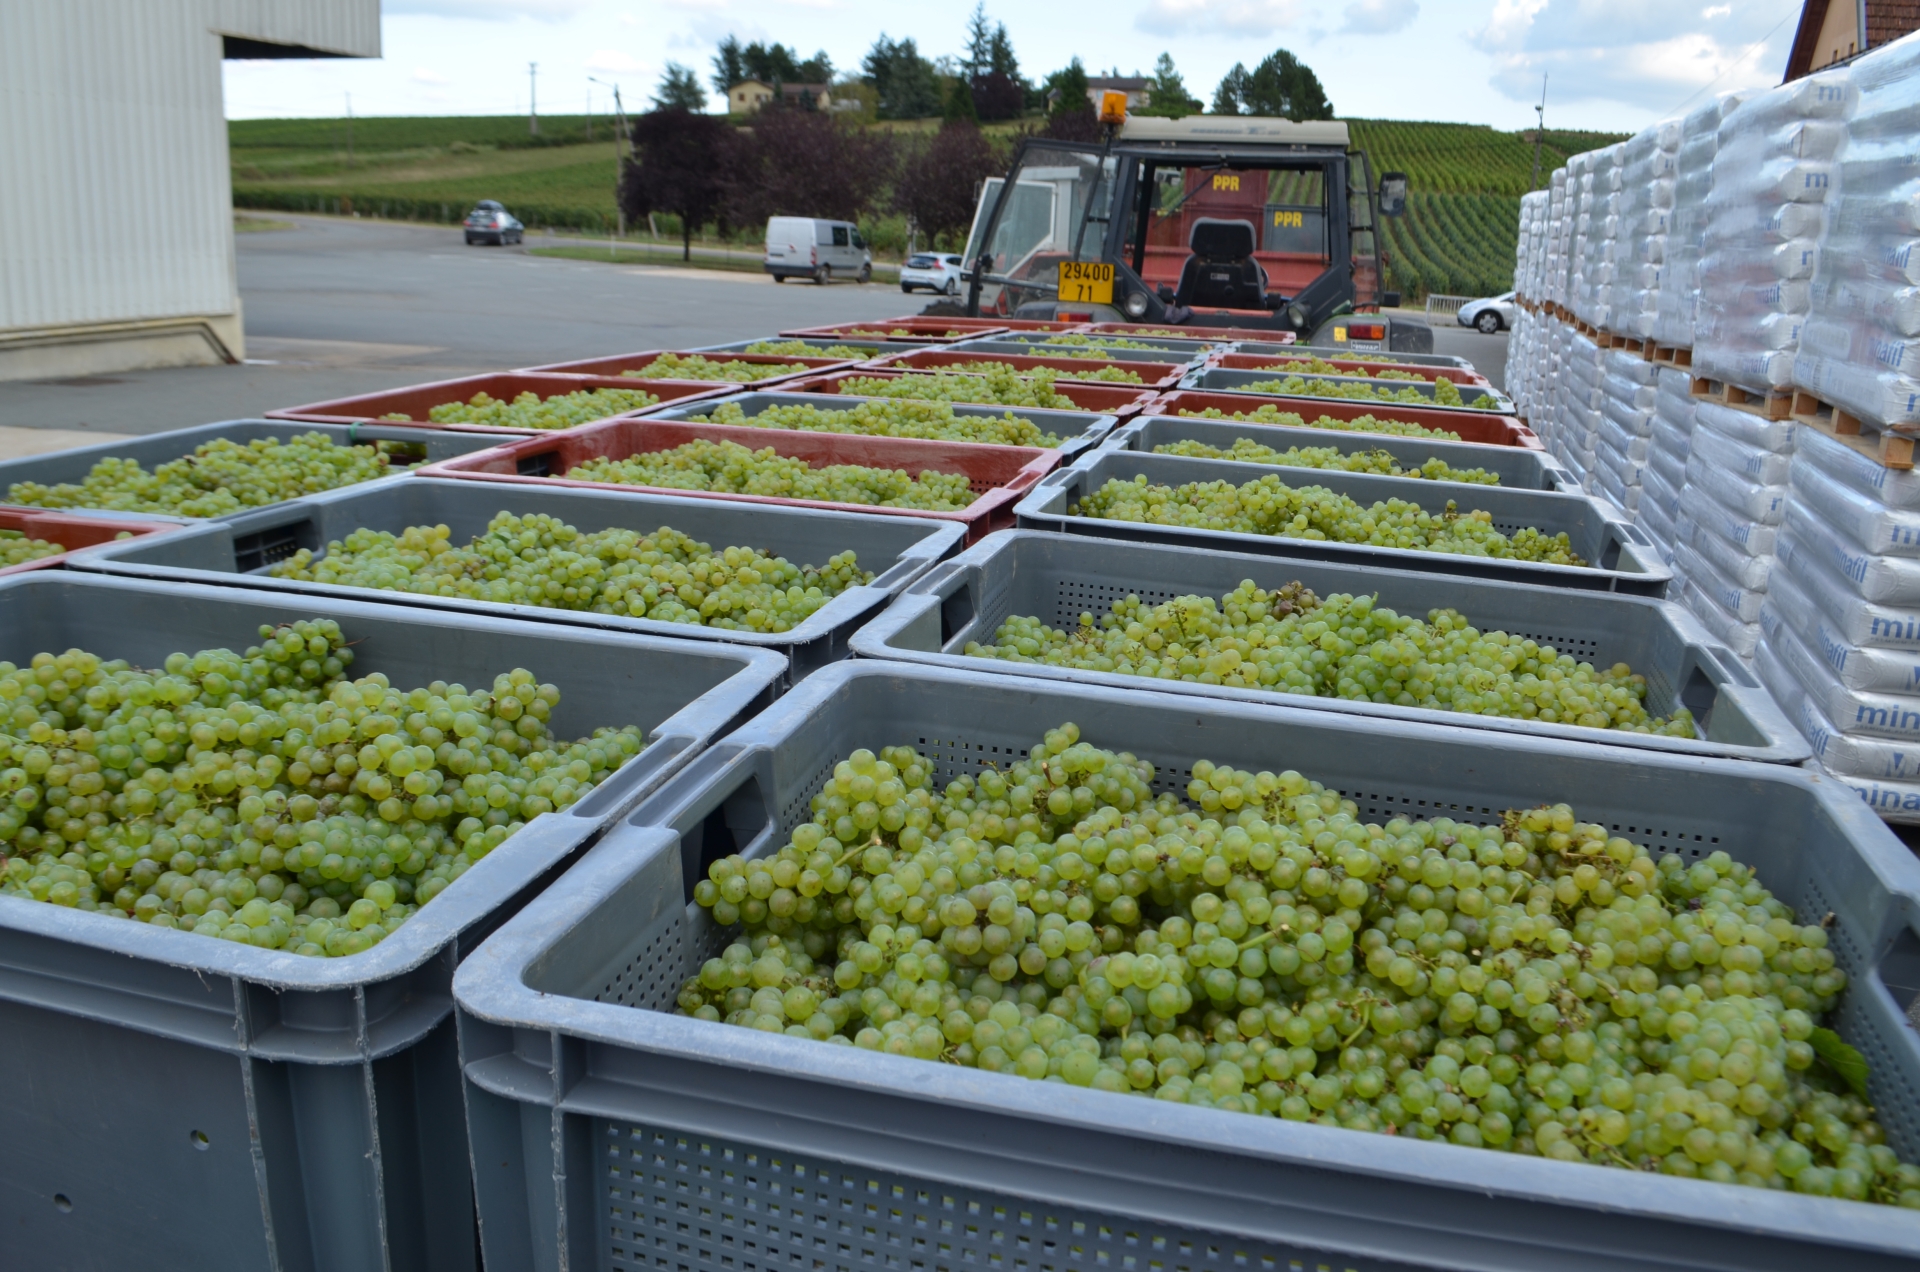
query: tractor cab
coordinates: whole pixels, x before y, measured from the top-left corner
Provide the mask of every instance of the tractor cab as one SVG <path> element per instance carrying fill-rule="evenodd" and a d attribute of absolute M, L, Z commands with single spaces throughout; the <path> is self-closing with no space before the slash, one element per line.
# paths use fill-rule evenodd
<path fill-rule="evenodd" d="M 1364 349 L 1431 350 L 1430 328 L 1378 314 L 1399 297 L 1381 292 L 1381 259 L 1375 231 L 1379 215 L 1399 215 L 1405 200 L 1405 177 L 1389 173 L 1376 191 L 1365 152 L 1350 150 L 1347 124 L 1201 115 L 1181 120 L 1134 118 L 1096 144 L 1033 139 L 1023 143 L 1007 176 L 986 181 L 969 239 L 969 312 L 987 316 L 1070 318 L 1101 322 L 1266 330 Z"/>

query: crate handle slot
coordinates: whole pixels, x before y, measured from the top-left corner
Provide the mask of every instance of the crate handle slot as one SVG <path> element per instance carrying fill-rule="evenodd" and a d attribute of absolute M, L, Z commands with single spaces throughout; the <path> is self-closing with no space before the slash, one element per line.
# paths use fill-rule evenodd
<path fill-rule="evenodd" d="M 285 525 L 266 528 L 251 534 L 236 536 L 233 541 L 235 568 L 238 573 L 253 573 L 293 557 L 304 547 L 312 547 L 317 541 L 317 534 L 310 518 Z"/>
<path fill-rule="evenodd" d="M 548 450 L 534 454 L 518 456 L 515 460 L 516 474 L 523 477 L 551 477 L 555 475 L 554 468 L 559 459 L 559 450 Z"/>

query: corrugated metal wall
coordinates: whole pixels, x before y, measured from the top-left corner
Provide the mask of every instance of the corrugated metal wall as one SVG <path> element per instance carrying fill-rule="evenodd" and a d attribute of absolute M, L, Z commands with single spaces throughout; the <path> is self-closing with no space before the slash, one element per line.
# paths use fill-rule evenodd
<path fill-rule="evenodd" d="M 367 56 L 379 52 L 377 0 L 0 0 L 0 331 L 231 313 L 236 309 L 229 167 L 220 70 L 223 33 Z"/>

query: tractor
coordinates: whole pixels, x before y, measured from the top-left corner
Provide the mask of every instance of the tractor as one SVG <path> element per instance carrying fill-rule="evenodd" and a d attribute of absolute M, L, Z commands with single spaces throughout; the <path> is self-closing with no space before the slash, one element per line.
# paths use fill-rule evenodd
<path fill-rule="evenodd" d="M 1180 119 L 1125 117 L 1122 101 L 1102 105 L 1103 139 L 1091 143 L 1032 137 L 1021 143 L 1008 174 L 984 182 L 966 253 L 969 315 L 1122 324 L 1160 329 L 1232 329 L 1355 352 L 1432 353 L 1432 330 L 1423 322 L 1380 311 L 1398 306 L 1398 293 L 1381 291 L 1380 218 L 1403 215 L 1408 189 L 1404 174 L 1386 172 L 1375 187 L 1367 154 L 1352 148 L 1345 122 L 1202 115 Z"/>

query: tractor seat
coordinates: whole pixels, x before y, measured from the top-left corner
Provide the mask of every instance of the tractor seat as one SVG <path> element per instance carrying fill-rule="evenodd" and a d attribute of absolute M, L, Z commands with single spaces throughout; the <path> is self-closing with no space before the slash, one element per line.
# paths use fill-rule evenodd
<path fill-rule="evenodd" d="M 1175 295 L 1175 305 L 1248 309 L 1265 309 L 1268 277 L 1253 256 L 1257 240 L 1255 226 L 1247 220 L 1200 218 L 1193 222 L 1188 245 L 1193 254 L 1185 263 Z"/>

